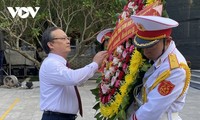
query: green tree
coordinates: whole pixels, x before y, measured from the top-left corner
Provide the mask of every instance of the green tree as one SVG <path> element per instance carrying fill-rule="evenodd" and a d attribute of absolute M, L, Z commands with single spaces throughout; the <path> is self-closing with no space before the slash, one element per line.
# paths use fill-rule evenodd
<path fill-rule="evenodd" d="M 78 32 L 80 36 L 75 36 L 77 45 L 77 52 L 71 60 L 71 61 L 83 52 L 86 44 L 89 45 L 96 41 L 96 35 L 102 30 L 110 27 L 114 27 L 118 19 L 117 17 L 117 13 L 122 11 L 122 7 L 126 2 L 126 0 L 106 0 L 108 1 L 102 0 L 81 0 L 83 1 L 77 0 L 34 0 L 36 1 L 28 0 L 27 1 L 21 0 L 0 0 L 0 30 L 4 31 L 6 36 L 6 44 L 9 49 L 16 51 L 28 59 L 34 62 L 39 69 L 41 63 L 33 57 L 28 54 L 21 49 L 21 45 L 25 44 L 32 47 L 36 51 L 37 45 L 41 45 L 40 41 L 42 32 L 49 26 L 56 26 L 60 27 L 69 35 L 74 31 Z M 35 18 L 30 17 L 23 19 L 17 16 L 13 19 L 8 11 L 7 7 L 29 7 L 27 6 L 36 7 L 40 7 L 40 8 Z"/>

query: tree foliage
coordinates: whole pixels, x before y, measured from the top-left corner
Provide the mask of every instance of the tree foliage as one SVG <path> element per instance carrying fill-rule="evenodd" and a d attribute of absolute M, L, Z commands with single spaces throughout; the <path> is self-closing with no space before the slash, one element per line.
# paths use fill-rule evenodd
<path fill-rule="evenodd" d="M 27 1 L 21 0 L 0 0 L 0 30 L 4 31 L 6 37 L 6 43 L 8 48 L 18 52 L 22 55 L 35 63 L 38 68 L 40 67 L 40 62 L 34 58 L 24 52 L 21 48 L 24 45 L 30 46 L 36 50 L 37 46 L 40 46 L 41 35 L 46 28 L 52 26 L 57 26 L 63 29 L 69 36 L 72 35 L 78 44 L 77 48 L 77 52 L 72 60 L 79 55 L 84 51 L 84 45 L 88 45 L 93 43 L 96 41 L 96 37 L 99 32 L 105 28 L 114 27 L 118 19 L 117 13 L 122 12 L 122 6 L 126 5 L 126 0 L 106 0 L 108 1 L 102 0 L 69 0 L 47 0 L 49 1 L 41 0 L 34 0 L 36 1 L 28 0 Z M 27 6 L 36 7 L 40 7 L 40 8 L 35 18 L 30 17 L 23 19 L 17 16 L 13 19 L 8 11 L 7 7 L 29 7 Z"/>

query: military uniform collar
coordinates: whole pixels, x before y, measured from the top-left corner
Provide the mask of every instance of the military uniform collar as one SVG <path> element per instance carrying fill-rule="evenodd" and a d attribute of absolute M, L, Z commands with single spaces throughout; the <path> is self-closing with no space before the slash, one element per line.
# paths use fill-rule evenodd
<path fill-rule="evenodd" d="M 169 46 L 166 51 L 165 51 L 163 55 L 162 55 L 155 61 L 154 62 L 156 63 L 153 64 L 156 69 L 160 67 L 161 63 L 163 63 L 163 62 L 168 56 L 170 52 L 171 54 L 174 50 L 176 46 L 175 45 L 174 41 L 171 41 Z"/>

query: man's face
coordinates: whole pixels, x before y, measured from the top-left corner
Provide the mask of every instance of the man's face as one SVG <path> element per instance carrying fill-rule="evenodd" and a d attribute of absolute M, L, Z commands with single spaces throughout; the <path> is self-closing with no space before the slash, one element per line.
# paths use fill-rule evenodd
<path fill-rule="evenodd" d="M 51 33 L 51 34 L 53 38 L 51 42 L 49 43 L 48 43 L 52 53 L 55 53 L 63 56 L 64 55 L 68 54 L 71 50 L 70 44 L 70 40 L 69 38 L 63 30 L 59 29 L 56 30 Z"/>
<path fill-rule="evenodd" d="M 160 56 L 162 54 L 163 46 L 163 40 L 159 40 L 159 42 L 152 46 L 147 48 L 143 48 L 143 52 L 146 57 L 151 60 L 157 60 Z"/>

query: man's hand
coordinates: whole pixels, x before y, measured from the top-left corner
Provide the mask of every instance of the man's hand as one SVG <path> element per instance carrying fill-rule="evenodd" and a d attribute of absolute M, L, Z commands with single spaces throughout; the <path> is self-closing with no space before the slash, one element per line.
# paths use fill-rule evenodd
<path fill-rule="evenodd" d="M 108 52 L 106 51 L 102 51 L 98 52 L 95 56 L 94 55 L 93 62 L 96 62 L 98 65 L 100 67 L 104 59 L 108 54 Z"/>

